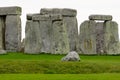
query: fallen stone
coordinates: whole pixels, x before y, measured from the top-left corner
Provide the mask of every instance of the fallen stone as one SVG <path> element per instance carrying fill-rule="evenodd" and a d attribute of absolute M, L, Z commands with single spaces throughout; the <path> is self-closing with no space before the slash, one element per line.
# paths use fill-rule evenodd
<path fill-rule="evenodd" d="M 73 51 L 72 51 L 70 52 L 66 55 L 66 56 L 61 59 L 61 61 L 80 61 L 80 58 L 77 52 Z"/>
<path fill-rule="evenodd" d="M 91 20 L 89 21 L 84 21 L 80 26 L 80 30 L 79 39 L 79 43 L 80 47 L 79 45 L 80 48 L 79 48 L 83 54 L 96 54 L 96 22 Z"/>
<path fill-rule="evenodd" d="M 91 20 L 102 20 L 107 21 L 112 20 L 112 16 L 110 15 L 90 15 L 89 18 Z"/>
<path fill-rule="evenodd" d="M 17 15 L 17 14 L 21 15 L 21 11 L 22 11 L 21 7 L 15 6 L 11 7 L 0 7 L 0 15 Z"/>
<path fill-rule="evenodd" d="M 5 33 L 5 47 L 8 52 L 15 52 L 19 50 L 21 41 L 21 20 L 19 15 L 9 15 L 7 16 L 6 17 L 6 25 L 5 30 L 6 28 Z"/>

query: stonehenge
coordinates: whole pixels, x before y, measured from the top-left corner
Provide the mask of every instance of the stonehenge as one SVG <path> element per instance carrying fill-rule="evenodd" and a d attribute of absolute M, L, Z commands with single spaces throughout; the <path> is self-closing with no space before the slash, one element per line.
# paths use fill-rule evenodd
<path fill-rule="evenodd" d="M 40 10 L 40 13 L 32 14 L 28 14 L 27 17 L 26 30 L 25 47 L 25 53 L 37 54 L 42 52 L 46 53 L 59 54 L 65 54 L 69 52 L 70 51 L 74 51 L 78 50 L 78 31 L 76 15 L 77 14 L 76 10 L 70 9 L 48 9 L 44 8 Z"/>
<path fill-rule="evenodd" d="M 77 17 L 77 12 L 75 9 L 61 8 L 42 8 L 39 13 L 28 14 L 26 15 L 27 19 L 25 29 L 25 37 L 23 41 L 21 39 L 21 18 L 20 18 L 22 10 L 21 7 L 15 6 L 11 7 L 0 7 L 0 54 L 5 54 L 8 52 L 21 52 L 19 51 L 29 54 L 38 54 L 42 53 L 55 54 L 66 54 L 70 52 L 74 52 L 74 51 L 80 54 L 91 55 L 93 54 L 98 55 L 104 55 L 108 54 L 113 55 L 120 54 L 119 34 L 118 33 L 118 26 L 117 22 L 111 20 L 114 18 L 110 15 L 91 15 L 87 18 L 90 20 L 85 20 L 85 21 L 81 23 L 79 33 L 78 32 L 78 25 L 76 15 Z"/>
<path fill-rule="evenodd" d="M 110 15 L 90 15 L 89 18 L 89 20 L 83 22 L 80 26 L 80 30 L 79 39 L 80 49 L 82 50 L 83 54 L 120 54 L 119 47 L 120 49 L 119 45 L 119 41 L 118 28 L 118 24 L 114 21 L 112 21 L 112 16 Z M 104 22 L 99 22 L 99 21 L 103 21 Z M 98 19 L 98 23 L 97 21 Z"/>
<path fill-rule="evenodd" d="M 18 52 L 20 47 L 21 41 L 21 18 L 20 20 L 21 11 L 22 11 L 20 7 L 15 6 L 13 7 L 0 7 L 0 54 L 2 54 L 6 52 L 6 51 L 9 52 Z"/>

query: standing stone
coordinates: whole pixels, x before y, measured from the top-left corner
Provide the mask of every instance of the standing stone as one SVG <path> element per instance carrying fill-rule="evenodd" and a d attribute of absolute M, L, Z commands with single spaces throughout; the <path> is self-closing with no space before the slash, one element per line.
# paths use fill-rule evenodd
<path fill-rule="evenodd" d="M 39 41 L 40 37 L 39 28 L 39 22 L 30 20 L 29 19 L 26 23 L 25 34 L 26 32 L 25 37 L 26 35 L 25 40 L 25 48 L 24 52 L 26 53 L 33 54 L 38 54 L 40 52 L 40 48 L 41 46 Z"/>
<path fill-rule="evenodd" d="M 6 18 L 6 24 L 5 37 L 5 46 L 7 51 L 11 52 L 15 52 L 19 50 L 21 41 L 21 20 L 19 15 L 7 15 Z"/>
<path fill-rule="evenodd" d="M 79 37 L 80 47 L 81 51 L 85 54 L 85 53 L 90 54 L 96 53 L 97 54 L 120 54 L 120 46 L 119 41 L 118 28 L 118 24 L 116 22 L 112 21 L 110 20 L 112 20 L 112 16 L 110 15 L 92 15 L 88 17 L 90 18 L 89 19 L 91 20 L 83 22 L 80 27 L 80 33 Z M 103 21 L 105 22 L 96 22 L 93 20 L 98 20 Z M 90 45 L 91 45 L 91 43 L 93 47 L 92 49 Z M 88 25 L 91 24 L 91 26 Z M 92 50 L 89 49 L 91 48 Z M 93 53 L 92 51 L 93 49 Z"/>
<path fill-rule="evenodd" d="M 39 25 L 40 23 L 40 27 L 39 31 L 40 29 L 41 39 L 41 52 L 49 53 L 53 52 L 52 47 L 52 42 L 51 44 L 52 40 L 52 30 L 53 32 L 52 27 L 52 21 L 51 21 L 49 16 L 46 16 L 42 15 L 39 17 L 41 17 L 40 21 Z"/>
<path fill-rule="evenodd" d="M 119 41 L 118 28 L 118 24 L 116 22 L 112 21 L 107 21 L 106 20 L 104 29 L 105 31 L 104 37 L 105 47 L 105 52 L 108 54 L 120 54 L 120 52 L 119 47 L 120 49 Z"/>
<path fill-rule="evenodd" d="M 54 50 L 53 54 L 65 54 L 69 52 L 69 45 L 67 31 L 65 25 L 63 22 L 64 21 L 57 21 L 53 22 L 52 26 L 53 24 L 53 50 Z"/>
<path fill-rule="evenodd" d="M 78 43 L 78 26 L 77 28 L 78 24 L 77 26 L 77 21 L 76 17 L 64 17 L 63 20 L 66 25 L 67 31 L 69 42 L 70 47 L 70 51 L 78 51 L 79 44 Z"/>
<path fill-rule="evenodd" d="M 1 32 L 0 37 L 0 50 L 5 50 L 9 52 L 14 52 L 19 51 L 21 40 L 21 22 L 20 17 L 22 9 L 21 8 L 17 6 L 12 6 L 14 7 L 0 7 L 0 34 Z M 0 52 L 4 52 L 6 51 L 2 51 Z"/>
<path fill-rule="evenodd" d="M 83 54 L 96 54 L 96 31 L 95 33 L 96 29 L 95 31 L 96 26 L 95 28 L 96 22 L 91 20 L 89 21 L 85 21 L 81 24 L 80 29 L 79 42 L 80 46 L 80 50 L 81 50 Z"/>
<path fill-rule="evenodd" d="M 4 18 L 2 17 L 0 17 L 0 50 L 3 50 L 4 48 L 4 27 L 5 29 Z"/>
<path fill-rule="evenodd" d="M 3 49 L 5 49 L 5 41 L 4 43 L 5 36 L 4 38 L 5 34 L 4 36 L 5 26 L 5 18 L 2 16 L 0 16 L 0 54 L 5 54 L 7 52 Z"/>
<path fill-rule="evenodd" d="M 103 54 L 104 52 L 104 27 L 105 27 L 103 22 L 97 22 L 96 25 L 96 52 L 99 54 Z"/>

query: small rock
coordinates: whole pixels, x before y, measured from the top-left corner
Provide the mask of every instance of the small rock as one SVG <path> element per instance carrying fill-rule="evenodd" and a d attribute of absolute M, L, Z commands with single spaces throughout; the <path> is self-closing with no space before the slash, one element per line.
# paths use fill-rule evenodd
<path fill-rule="evenodd" d="M 5 54 L 8 53 L 4 50 L 0 50 L 0 54 Z"/>
<path fill-rule="evenodd" d="M 80 61 L 80 58 L 77 52 L 73 51 L 72 51 L 70 52 L 66 55 L 66 56 L 61 59 L 61 61 Z"/>

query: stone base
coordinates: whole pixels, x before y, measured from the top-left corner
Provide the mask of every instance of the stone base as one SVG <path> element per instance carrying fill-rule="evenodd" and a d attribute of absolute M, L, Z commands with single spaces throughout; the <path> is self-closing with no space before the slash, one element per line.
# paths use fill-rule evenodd
<path fill-rule="evenodd" d="M 4 50 L 0 50 L 0 54 L 6 54 L 8 53 Z"/>

